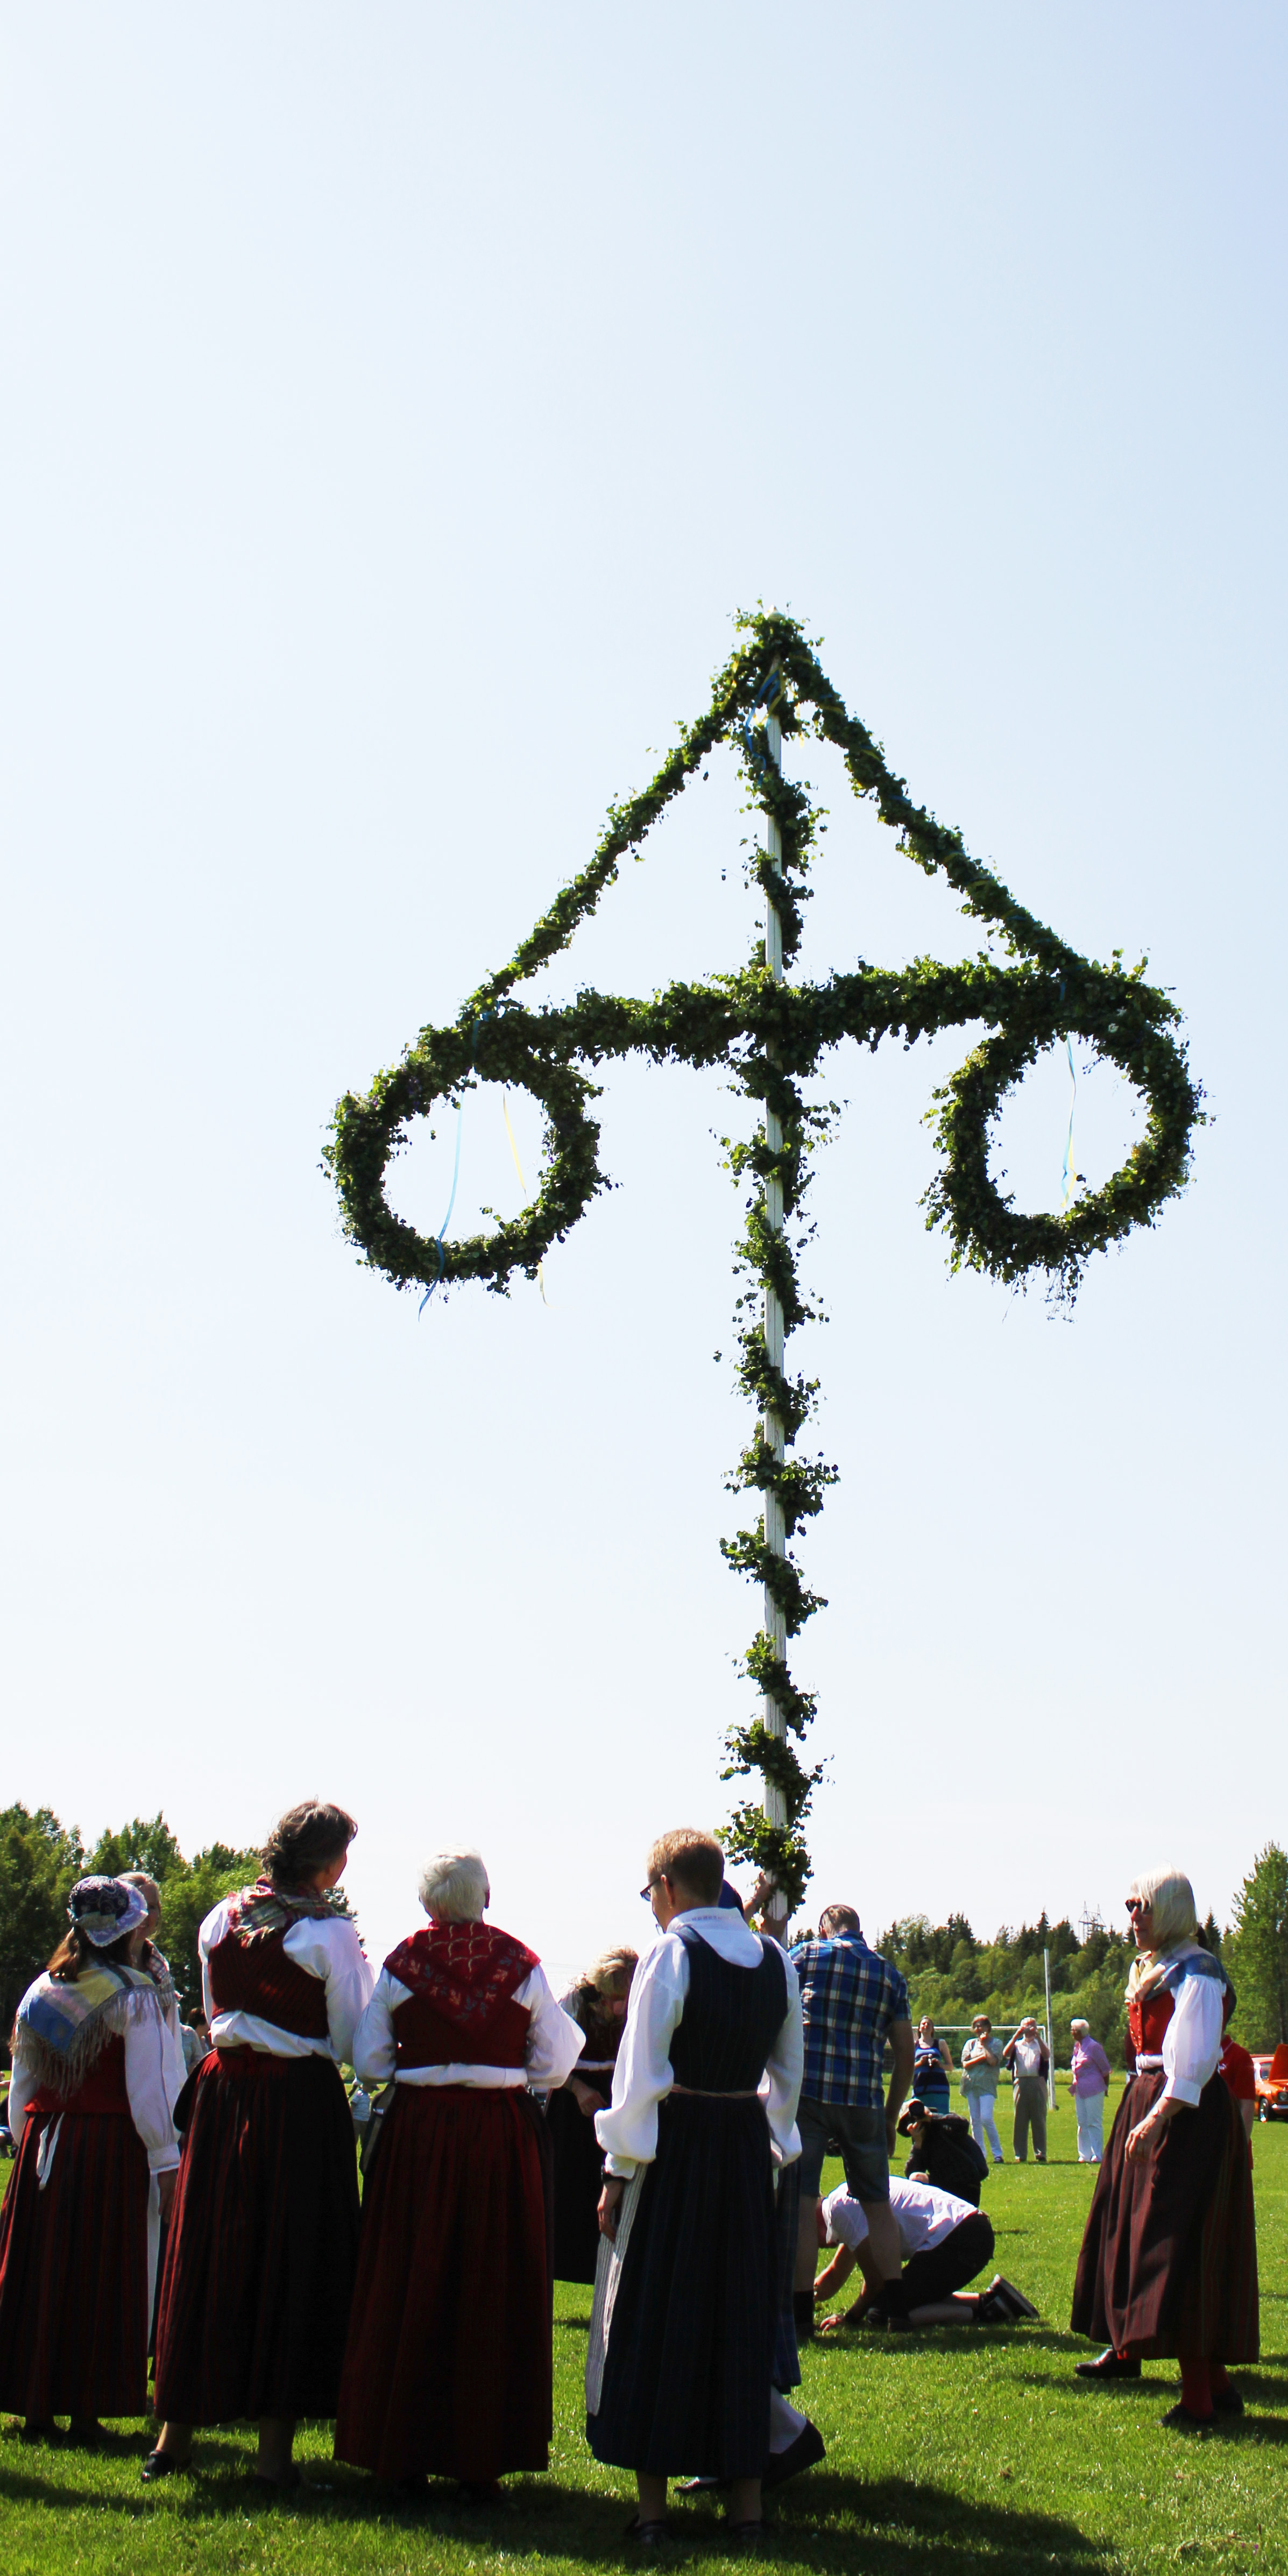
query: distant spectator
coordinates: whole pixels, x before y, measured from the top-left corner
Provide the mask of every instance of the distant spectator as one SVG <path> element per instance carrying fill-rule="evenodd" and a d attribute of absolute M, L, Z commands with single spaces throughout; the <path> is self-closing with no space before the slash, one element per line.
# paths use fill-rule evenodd
<path fill-rule="evenodd" d="M 1089 2022 L 1076 2017 L 1071 2023 L 1073 2046 L 1071 2065 L 1071 2088 L 1076 2110 L 1079 2161 L 1097 2165 L 1102 2161 L 1104 2104 L 1111 2071 L 1107 2055 L 1100 2043 L 1091 2035 Z"/>
<path fill-rule="evenodd" d="M 923 2183 L 904 2178 L 890 2184 L 890 2203 L 905 2260 L 899 2278 L 880 2278 L 870 2261 L 869 2211 L 840 2187 L 821 2205 L 825 2242 L 840 2248 L 815 2285 L 819 2301 L 829 2300 L 858 2263 L 866 2286 L 856 2304 L 846 2313 L 824 2319 L 824 2331 L 871 2317 L 893 2327 L 1009 2323 L 1038 2315 L 1035 2307 L 997 2273 L 985 2292 L 961 2296 L 965 2284 L 975 2278 L 994 2252 L 994 2233 L 988 2217 L 965 2202 Z"/>
<path fill-rule="evenodd" d="M 187 2071 L 190 2075 L 209 2052 L 211 2046 L 208 2023 L 204 2012 L 199 2010 L 192 2013 L 187 2022 L 180 2025 L 180 2036 Z"/>
<path fill-rule="evenodd" d="M 157 1881 L 148 1872 L 138 1869 L 119 1873 L 119 1884 L 135 1889 L 146 1904 L 140 1964 L 155 1983 L 161 2001 L 168 2066 L 167 2084 L 175 2098 L 191 2068 L 180 2025 L 179 2006 L 168 1961 L 155 1943 L 155 1935 L 160 1923 L 161 1895 Z"/>
<path fill-rule="evenodd" d="M 961 2090 L 966 2102 L 973 2138 L 983 2152 L 986 2144 L 998 2166 L 1004 2161 L 996 2124 L 995 2110 L 1001 2055 L 1001 2044 L 994 2036 L 989 2015 L 980 2013 L 972 2021 L 972 2035 L 963 2048 Z"/>
<path fill-rule="evenodd" d="M 1218 2070 L 1237 2105 L 1249 2143 L 1256 2110 L 1256 2079 L 1253 2059 L 1247 2050 L 1228 2035 L 1224 2039 L 1218 2062 Z"/>
<path fill-rule="evenodd" d="M 899 2133 L 909 2139 L 911 2152 L 906 2170 L 907 2178 L 926 2182 L 978 2208 L 982 2183 L 987 2174 L 987 2159 L 972 2137 L 966 2120 L 961 2114 L 933 2114 L 915 2095 L 903 2108 L 898 2121 Z"/>
<path fill-rule="evenodd" d="M 914 2052 L 906 1983 L 901 1973 L 865 1945 L 855 1910 L 835 1904 L 821 1911 L 817 1937 L 794 1945 L 791 1954 L 799 1979 L 804 2022 L 804 2079 L 798 2114 L 801 2143 L 801 2195 L 794 2305 L 799 2335 L 812 2333 L 817 2240 L 815 2211 L 823 2162 L 833 2140 L 842 2156 L 848 2190 L 866 2211 L 870 2260 L 877 2272 L 895 2279 L 901 2264 L 899 2236 L 889 2208 L 889 2157 L 894 2145 L 898 2114 L 909 2089 Z M 882 2064 L 887 2040 L 891 2049 L 893 2073 L 882 2105 Z"/>
<path fill-rule="evenodd" d="M 937 2036 L 933 2018 L 923 2015 L 916 2032 L 912 2080 L 913 2091 L 929 2110 L 945 2116 L 949 2110 L 949 2078 L 953 2071 L 953 2059 L 947 2042 Z"/>
<path fill-rule="evenodd" d="M 1048 2047 L 1039 2034 L 1036 2021 L 1031 2015 L 1023 2020 L 1012 2039 L 1003 2047 L 1002 2058 L 1012 2074 L 1014 2110 L 1013 2149 L 1016 2162 L 1026 2162 L 1031 2129 L 1035 2161 L 1046 2162 L 1047 2077 L 1050 2063 Z"/>

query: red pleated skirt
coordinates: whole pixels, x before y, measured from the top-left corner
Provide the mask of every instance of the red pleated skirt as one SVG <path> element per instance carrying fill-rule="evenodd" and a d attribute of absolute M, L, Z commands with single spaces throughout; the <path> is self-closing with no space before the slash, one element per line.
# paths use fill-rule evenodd
<path fill-rule="evenodd" d="M 356 2262 L 359 2208 L 353 2131 L 345 2093 L 336 2065 L 318 2055 L 290 2059 L 240 2047 L 208 2054 L 185 2090 L 190 2107 L 169 2227 L 157 2327 L 155 2397 L 157 2415 L 179 2423 L 207 2424 L 245 2418 L 334 2415 Z"/>
<path fill-rule="evenodd" d="M 552 2426 L 552 2287 L 541 2115 L 528 2095 L 514 2090 L 398 2085 L 365 2190 L 358 2273 L 336 2428 L 335 2456 L 391 2480 L 428 2473 L 480 2484 L 511 2471 L 545 2471 Z"/>
<path fill-rule="evenodd" d="M 0 2217 L 0 2406 L 42 2422 L 55 2415 L 116 2418 L 143 2415 L 147 2406 L 148 2296 L 147 2222 L 149 2187 L 148 2157 L 127 2109 L 90 2114 L 32 2105 L 25 2120 L 16 2166 Z M 43 2191 L 35 2171 L 42 2141 L 62 2117 Z"/>

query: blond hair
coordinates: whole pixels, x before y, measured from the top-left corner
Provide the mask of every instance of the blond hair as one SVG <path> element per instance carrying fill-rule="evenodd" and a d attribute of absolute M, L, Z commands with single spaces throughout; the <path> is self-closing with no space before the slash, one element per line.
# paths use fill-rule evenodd
<path fill-rule="evenodd" d="M 638 1952 L 632 1947 L 623 1944 L 600 1955 L 585 1972 L 584 1983 L 605 1999 L 616 1997 L 628 1987 L 638 1962 Z"/>
<path fill-rule="evenodd" d="M 1198 1948 L 1198 1923 L 1194 1893 L 1188 1875 L 1170 1865 L 1143 1873 L 1133 1880 L 1129 1893 L 1151 1909 L 1152 1939 L 1149 1947 L 1140 1951 L 1132 1963 L 1126 1990 L 1129 1998 L 1157 1983 L 1161 1962 L 1169 1956 Z"/>
<path fill-rule="evenodd" d="M 650 1882 L 661 1876 L 674 1878 L 705 1904 L 717 1905 L 724 1876 L 724 1854 L 718 1842 L 710 1835 L 693 1828 L 676 1828 L 663 1833 L 650 1848 L 646 1863 L 646 1879 Z"/>

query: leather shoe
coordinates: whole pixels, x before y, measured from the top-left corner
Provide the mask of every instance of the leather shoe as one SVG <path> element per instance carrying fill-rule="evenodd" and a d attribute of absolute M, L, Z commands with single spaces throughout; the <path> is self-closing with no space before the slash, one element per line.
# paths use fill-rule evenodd
<path fill-rule="evenodd" d="M 1094 2360 L 1079 2361 L 1075 2366 L 1075 2375 L 1095 2380 L 1130 2379 L 1139 2380 L 1142 2372 L 1139 2360 L 1118 2355 L 1110 2346 Z"/>
<path fill-rule="evenodd" d="M 1211 2414 L 1201 2415 L 1188 2408 L 1183 2402 L 1178 2402 L 1159 2420 L 1160 2426 L 1182 2432 L 1208 2436 L 1213 2431 L 1213 2418 Z"/>
<path fill-rule="evenodd" d="M 1228 2384 L 1223 2390 L 1212 2390 L 1212 2404 L 1215 2412 L 1233 2416 L 1242 2416 L 1245 2411 L 1245 2401 L 1236 2386 Z"/>

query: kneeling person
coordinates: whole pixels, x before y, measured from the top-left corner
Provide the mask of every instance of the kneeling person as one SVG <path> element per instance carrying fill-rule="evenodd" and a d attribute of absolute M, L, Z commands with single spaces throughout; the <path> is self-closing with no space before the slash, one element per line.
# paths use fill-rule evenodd
<path fill-rule="evenodd" d="M 868 2245 L 868 2220 L 863 2205 L 842 2185 L 823 2202 L 820 2217 L 824 2242 L 839 2249 L 815 2284 L 815 2300 L 829 2299 L 858 2264 L 866 2287 L 852 2309 L 823 2320 L 824 2331 L 869 2317 L 898 2325 L 1001 2323 L 1036 2315 L 1038 2311 L 998 2274 L 983 2293 L 964 2292 L 994 2252 L 994 2232 L 988 2217 L 965 2201 L 925 2183 L 891 2179 L 890 2202 L 904 2260 L 899 2277 L 883 2280 L 871 2261 Z"/>

